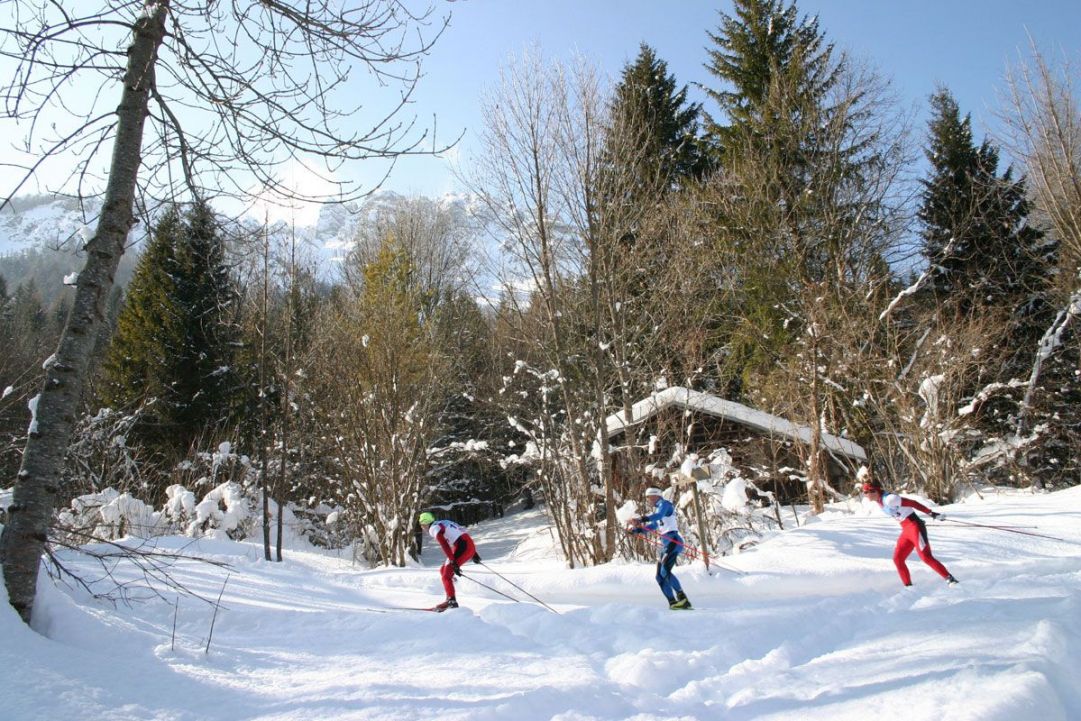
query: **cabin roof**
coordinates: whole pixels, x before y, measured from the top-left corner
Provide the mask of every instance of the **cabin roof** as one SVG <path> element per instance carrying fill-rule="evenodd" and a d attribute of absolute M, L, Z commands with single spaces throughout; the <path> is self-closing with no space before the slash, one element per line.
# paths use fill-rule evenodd
<path fill-rule="evenodd" d="M 625 419 L 623 411 L 607 416 L 607 431 L 609 437 L 635 426 L 664 410 L 674 408 L 702 413 L 722 418 L 761 432 L 766 435 L 810 443 L 812 428 L 753 408 L 709 394 L 677 386 L 667 388 L 637 402 L 631 407 L 631 419 Z M 868 459 L 866 453 L 860 445 L 850 440 L 822 432 L 821 439 L 823 446 L 831 452 L 864 462 Z"/>

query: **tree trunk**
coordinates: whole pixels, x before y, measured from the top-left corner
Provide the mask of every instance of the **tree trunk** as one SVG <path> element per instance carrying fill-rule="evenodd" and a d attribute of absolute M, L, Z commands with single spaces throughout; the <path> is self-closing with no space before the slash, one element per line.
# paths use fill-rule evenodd
<path fill-rule="evenodd" d="M 267 561 L 272 561 L 271 548 L 270 513 L 269 505 L 270 497 L 269 462 L 270 453 L 268 447 L 271 437 L 271 427 L 267 402 L 267 335 L 269 331 L 269 240 L 267 226 L 265 221 L 264 226 L 263 261 L 263 281 L 261 299 L 261 320 L 258 383 L 259 383 L 260 469 L 259 479 L 262 501 L 262 523 L 264 556 Z"/>
<path fill-rule="evenodd" d="M 26 623 L 31 620 L 41 556 L 47 540 L 67 448 L 81 398 L 83 384 L 128 234 L 135 223 L 133 212 L 135 187 L 141 162 L 143 132 L 159 49 L 164 37 L 168 0 L 161 0 L 135 23 L 133 40 L 129 50 L 107 187 L 96 233 L 86 246 L 87 261 L 78 278 L 75 298 L 55 356 L 47 364 L 45 380 L 37 402 L 14 491 L 14 501 L 0 543 L 0 557 L 10 602 Z"/>

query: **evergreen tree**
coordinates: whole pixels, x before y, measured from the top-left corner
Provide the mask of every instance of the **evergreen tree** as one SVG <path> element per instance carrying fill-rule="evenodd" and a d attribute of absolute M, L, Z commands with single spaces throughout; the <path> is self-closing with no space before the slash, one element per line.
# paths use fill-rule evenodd
<path fill-rule="evenodd" d="M 167 398 L 174 411 L 174 424 L 195 434 L 204 429 L 224 424 L 230 417 L 233 399 L 237 390 L 236 372 L 233 363 L 238 332 L 233 320 L 236 308 L 237 294 L 226 263 L 224 242 L 218 231 L 217 222 L 209 206 L 204 203 L 196 203 L 186 216 L 185 234 L 175 250 L 175 305 L 178 309 L 179 331 L 173 340 L 172 381 Z"/>
<path fill-rule="evenodd" d="M 625 66 L 615 92 L 612 107 L 613 138 L 620 138 L 620 143 L 637 150 L 635 162 L 643 166 L 665 187 L 678 187 L 689 179 L 701 177 L 706 167 L 698 135 L 699 104 L 687 103 L 687 86 L 678 88 L 674 76 L 668 73 L 667 63 L 659 58 L 651 47 L 643 43 L 635 61 Z M 618 149 L 609 147 L 609 162 L 619 168 L 626 155 Z"/>
<path fill-rule="evenodd" d="M 482 519 L 500 511 L 518 491 L 512 471 L 499 463 L 512 431 L 506 420 L 506 415 L 493 399 L 498 395 L 501 378 L 491 327 L 474 300 L 464 292 L 458 291 L 443 301 L 436 315 L 435 344 L 446 356 L 448 365 L 443 392 L 444 399 L 439 417 L 440 437 L 436 438 L 429 449 L 432 502 L 445 505 L 461 503 L 453 519 L 469 522 Z"/>
<path fill-rule="evenodd" d="M 807 318 L 801 297 L 820 298 L 821 294 L 804 292 L 817 283 L 839 295 L 849 283 L 860 283 L 873 268 L 886 241 L 888 210 L 879 189 L 889 184 L 884 169 L 897 167 L 897 139 L 887 137 L 879 99 L 880 83 L 871 73 L 856 73 L 826 39 L 816 19 L 800 18 L 796 5 L 779 0 L 734 0 L 732 14 L 721 13 L 720 28 L 708 34 L 712 44 L 706 69 L 721 82 L 719 88 L 704 88 L 721 112 L 705 124 L 720 167 L 711 180 L 724 199 L 706 206 L 713 213 L 716 271 L 732 292 L 731 320 L 715 334 L 724 345 L 723 382 L 735 391 L 787 355 L 788 345 L 802 333 L 801 323 Z M 761 378 L 751 381 L 750 387 L 763 385 Z"/>
<path fill-rule="evenodd" d="M 987 140 L 977 145 L 973 138 L 970 115 L 963 115 L 951 93 L 944 87 L 931 96 L 931 116 L 926 154 L 931 166 L 923 187 L 919 216 L 922 226 L 922 252 L 930 268 L 922 295 L 924 305 L 944 332 L 973 321 L 987 323 L 986 344 L 980 348 L 981 362 L 963 381 L 959 389 L 961 397 L 977 399 L 966 440 L 991 445 L 1017 440 L 1021 392 L 1008 382 L 1028 377 L 1039 351 L 1039 342 L 1054 316 L 1050 298 L 1058 256 L 1058 244 L 1027 222 L 1031 208 L 1023 178 L 1014 179 L 1010 168 L 999 174 L 999 150 Z M 1076 422 L 1077 395 L 1074 359 L 1066 354 L 1049 360 L 1029 411 L 1035 432 L 1017 457 L 1017 465 L 978 466 L 981 477 L 1004 481 L 1025 477 L 1051 484 L 1067 469 L 1073 467 Z"/>
<path fill-rule="evenodd" d="M 924 187 L 919 215 L 923 228 L 922 252 L 932 271 L 927 284 L 938 304 L 962 317 L 979 308 L 1015 308 L 1017 322 L 1040 311 L 1055 262 L 1055 245 L 1044 241 L 1044 233 L 1026 222 L 1030 209 L 1023 179 L 1013 180 L 1011 167 L 998 176 L 998 149 L 985 139 L 978 148 L 974 143 L 969 115 L 961 116 L 957 103 L 948 89 L 940 89 L 931 98 L 932 115 L 926 154 L 931 166 L 930 176 L 921 182 Z"/>
<path fill-rule="evenodd" d="M 203 433 L 220 427 L 229 418 L 235 375 L 232 367 L 235 334 L 231 320 L 234 290 L 224 258 L 224 246 L 208 206 L 198 203 L 184 216 L 174 207 L 158 221 L 133 277 L 103 367 L 102 401 L 116 407 L 132 409 L 145 399 L 155 399 L 144 422 L 136 429 L 141 438 L 166 458 L 185 453 L 193 441 Z"/>
<path fill-rule="evenodd" d="M 791 108 L 807 107 L 808 102 L 818 102 L 835 83 L 842 66 L 833 60 L 833 45 L 824 41 L 816 19 L 799 19 L 795 2 L 785 7 L 783 0 L 733 0 L 733 15 L 720 12 L 721 22 L 716 33 L 706 32 L 715 47 L 706 49 L 709 59 L 705 69 L 723 83 L 723 89 L 704 88 L 708 97 L 715 101 L 724 117 L 717 119 L 707 114 L 706 130 L 720 150 L 745 142 L 749 136 L 768 137 L 768 125 L 778 119 L 766 112 L 767 102 L 779 76 L 795 75 L 795 82 L 787 83 Z"/>
<path fill-rule="evenodd" d="M 176 335 L 172 299 L 176 297 L 175 279 L 172 274 L 175 264 L 175 245 L 182 232 L 182 219 L 178 208 L 172 207 L 158 220 L 136 266 L 103 366 L 104 380 L 100 389 L 101 401 L 115 408 L 131 410 L 147 398 L 163 398 L 166 394 L 166 387 L 171 380 L 167 365 L 165 337 Z"/>
<path fill-rule="evenodd" d="M 614 328 L 609 345 L 619 364 L 667 368 L 672 349 L 647 342 L 656 334 L 656 318 L 667 315 L 654 286 L 669 268 L 678 249 L 671 226 L 659 220 L 675 192 L 686 188 L 705 174 L 707 165 L 699 134 L 699 105 L 687 102 L 687 88 L 678 86 L 666 63 L 647 45 L 642 43 L 637 59 L 625 66 L 610 105 L 610 125 L 603 150 L 603 168 L 599 178 L 594 229 L 599 229 L 593 249 L 594 266 L 606 274 L 603 284 Z M 648 389 L 649 383 L 643 379 L 644 388 L 629 387 L 629 376 L 623 373 L 619 402 L 630 403 Z"/>

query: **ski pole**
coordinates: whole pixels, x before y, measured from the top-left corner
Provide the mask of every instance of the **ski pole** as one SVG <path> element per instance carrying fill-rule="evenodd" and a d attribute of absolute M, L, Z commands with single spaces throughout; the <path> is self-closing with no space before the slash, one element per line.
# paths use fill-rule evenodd
<path fill-rule="evenodd" d="M 966 525 L 971 525 L 981 527 L 993 528 L 1000 530 L 1011 530 L 1034 529 L 1038 529 L 1040 526 L 1032 525 L 996 525 L 978 524 L 961 521 L 948 517 L 941 520 L 952 521 Z"/>
<path fill-rule="evenodd" d="M 668 538 L 664 540 L 659 540 L 664 538 L 658 531 L 642 526 L 638 526 L 642 530 L 658 538 L 646 537 L 646 540 L 660 547 L 664 547 L 668 543 L 675 543 L 683 548 L 688 556 L 696 559 L 700 557 L 700 550 L 682 541 Z M 627 528 L 627 532 L 633 535 L 633 530 Z"/>
<path fill-rule="evenodd" d="M 464 573 L 459 574 L 464 578 L 468 579 L 481 586 L 515 602 L 521 603 L 521 601 L 478 580 Z"/>
<path fill-rule="evenodd" d="M 663 537 L 655 530 L 640 526 L 641 529 L 659 538 L 654 538 L 644 535 L 644 539 L 657 546 L 662 548 L 669 542 L 673 542 L 681 546 L 688 551 L 688 556 L 698 557 L 701 552 L 696 548 L 685 543 L 671 539 L 665 541 L 657 540 Z M 720 562 L 713 558 L 712 563 L 723 570 L 739 575 L 748 575 L 744 572 L 730 567 Z M 625 529 L 630 534 L 633 532 L 629 529 Z"/>
<path fill-rule="evenodd" d="M 677 544 L 683 546 L 685 550 L 689 551 L 689 555 L 696 557 L 703 557 L 704 555 L 700 549 L 680 541 L 673 541 Z M 739 575 L 747 575 L 746 572 L 735 569 L 720 562 L 716 558 L 712 558 L 712 563 L 723 570 Z M 643 527 L 647 531 L 660 539 L 665 538 L 655 530 Z M 649 539 L 657 545 L 662 547 L 666 544 L 658 540 Z M 706 560 L 707 573 L 709 570 L 710 561 Z"/>
<path fill-rule="evenodd" d="M 1070 543 L 1070 540 L 1044 534 L 1030 532 L 1006 526 L 983 524 L 962 521 L 948 517 L 942 520 L 967 526 L 985 528 L 1043 538 Z"/>
<path fill-rule="evenodd" d="M 496 571 L 483 562 L 480 562 L 479 564 L 512 586 L 549 610 L 558 615 L 560 615 L 558 611 L 557 611 L 541 600 L 516 584 L 512 581 Z"/>

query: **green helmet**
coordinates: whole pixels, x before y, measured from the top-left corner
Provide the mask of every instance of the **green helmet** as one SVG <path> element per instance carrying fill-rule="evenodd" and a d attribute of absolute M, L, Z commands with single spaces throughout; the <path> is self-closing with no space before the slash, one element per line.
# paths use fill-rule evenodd
<path fill-rule="evenodd" d="M 430 525 L 435 522 L 435 516 L 430 512 L 424 512 L 420 514 L 418 521 L 420 525 Z"/>

